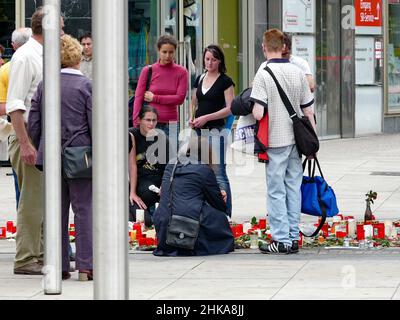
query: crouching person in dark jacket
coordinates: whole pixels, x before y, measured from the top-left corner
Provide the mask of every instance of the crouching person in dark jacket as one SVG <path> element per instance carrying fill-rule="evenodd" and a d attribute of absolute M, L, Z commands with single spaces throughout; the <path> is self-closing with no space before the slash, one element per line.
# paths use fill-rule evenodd
<path fill-rule="evenodd" d="M 226 194 L 225 190 L 220 190 L 214 173 L 210 166 L 204 162 L 210 163 L 208 156 L 205 162 L 199 161 L 199 145 L 207 145 L 207 141 L 200 138 L 192 138 L 189 144 L 190 156 L 187 151 L 177 159 L 170 161 L 165 170 L 162 182 L 160 204 L 153 217 L 158 240 L 158 245 L 153 254 L 157 256 L 197 256 L 219 254 L 226 254 L 234 250 L 234 240 L 227 217 Z M 167 235 L 171 214 L 199 221 L 200 227 L 193 249 L 185 249 L 167 244 Z"/>

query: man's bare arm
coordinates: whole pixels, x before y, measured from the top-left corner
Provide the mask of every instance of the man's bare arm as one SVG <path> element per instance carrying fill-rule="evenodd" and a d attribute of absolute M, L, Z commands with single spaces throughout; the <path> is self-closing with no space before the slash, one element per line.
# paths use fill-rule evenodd
<path fill-rule="evenodd" d="M 31 143 L 27 132 L 25 124 L 23 115 L 23 111 L 17 110 L 10 114 L 12 124 L 20 144 L 20 156 L 23 162 L 27 164 L 32 166 L 36 164 L 37 154 L 36 150 Z"/>
<path fill-rule="evenodd" d="M 306 75 L 306 78 L 309 84 L 309 85 L 311 92 L 315 92 L 316 86 L 315 88 L 315 83 L 314 79 L 312 75 Z"/>
<path fill-rule="evenodd" d="M 316 131 L 316 125 L 314 117 L 314 113 L 311 105 L 310 107 L 309 107 L 302 109 L 303 113 L 307 118 L 308 116 L 308 118 L 312 125 L 315 131 Z"/>

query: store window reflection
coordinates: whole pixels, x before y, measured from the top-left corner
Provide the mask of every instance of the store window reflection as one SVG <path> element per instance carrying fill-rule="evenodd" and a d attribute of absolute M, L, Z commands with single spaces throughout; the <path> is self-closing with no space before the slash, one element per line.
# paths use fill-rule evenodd
<path fill-rule="evenodd" d="M 202 14 L 202 2 L 199 0 L 184 0 L 184 9 L 183 13 L 184 19 L 184 41 L 187 45 L 188 49 L 187 52 L 188 66 L 187 66 L 191 76 L 192 84 L 197 75 L 202 73 L 202 49 L 202 30 L 201 26 Z"/>
<path fill-rule="evenodd" d="M 11 35 L 15 27 L 15 23 L 14 19 L 15 13 L 15 1 L 7 0 L 0 0 L 0 45 L 5 49 L 0 52 L 0 57 L 1 55 L 5 62 L 10 59 L 13 52 L 11 44 Z"/>
<path fill-rule="evenodd" d="M 157 60 L 157 54 L 155 46 L 157 34 L 157 0 L 129 0 L 129 11 L 128 44 L 128 62 L 129 84 L 129 93 L 130 97 L 133 96 L 137 85 L 141 70 L 147 65 Z"/>
<path fill-rule="evenodd" d="M 389 4 L 389 33 L 388 56 L 388 112 L 400 112 L 400 3 Z"/>
<path fill-rule="evenodd" d="M 164 33 L 172 35 L 176 37 L 177 37 L 177 28 L 178 24 L 177 17 L 177 1 L 175 0 L 162 0 L 160 5 L 161 7 L 161 16 L 162 18 L 161 23 L 162 25 L 161 30 L 164 30 Z"/>

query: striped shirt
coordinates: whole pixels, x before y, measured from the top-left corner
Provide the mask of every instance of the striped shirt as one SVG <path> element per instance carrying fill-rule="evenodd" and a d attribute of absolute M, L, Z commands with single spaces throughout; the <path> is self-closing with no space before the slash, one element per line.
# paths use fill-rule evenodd
<path fill-rule="evenodd" d="M 261 68 L 257 73 L 255 77 L 251 96 L 251 100 L 263 106 L 268 109 L 269 123 L 269 147 L 275 148 L 289 146 L 295 144 L 293 129 L 293 123 L 285 106 L 280 96 L 274 81 L 268 72 Z M 313 105 L 314 100 L 304 73 L 297 67 L 290 63 L 288 59 L 271 59 L 267 64 L 272 71 L 291 102 L 294 109 L 300 118 L 303 115 L 302 109 Z"/>

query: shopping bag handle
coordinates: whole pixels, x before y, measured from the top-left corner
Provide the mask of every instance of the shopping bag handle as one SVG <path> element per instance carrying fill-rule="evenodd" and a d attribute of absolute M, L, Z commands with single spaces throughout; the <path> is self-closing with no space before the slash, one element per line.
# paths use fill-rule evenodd
<path fill-rule="evenodd" d="M 300 230 L 300 232 L 303 236 L 308 237 L 314 237 L 317 235 L 324 225 L 326 221 L 327 216 L 326 215 L 326 208 L 322 201 L 319 200 L 319 202 L 322 214 L 321 216 L 321 220 L 316 230 L 310 235 L 305 234 L 304 232 Z"/>
<path fill-rule="evenodd" d="M 314 177 L 315 175 L 316 165 L 318 168 L 318 170 L 322 178 L 325 180 L 324 176 L 322 172 L 320 164 L 317 157 L 312 158 L 314 159 L 308 159 L 306 158 L 303 162 L 302 166 L 303 168 L 303 173 L 308 165 L 308 171 L 309 177 Z"/>
<path fill-rule="evenodd" d="M 320 194 L 318 194 L 318 200 L 321 210 L 322 215 L 321 216 L 321 220 L 316 230 L 310 235 L 305 234 L 304 232 L 300 230 L 301 234 L 306 237 L 314 237 L 317 235 L 324 225 L 326 221 L 327 216 L 326 213 L 326 207 L 324 203 L 320 200 Z M 306 158 L 303 163 L 303 172 L 304 172 L 307 165 L 308 165 L 308 169 L 309 177 L 314 177 L 315 175 L 315 169 L 316 169 L 315 165 L 317 165 L 320 174 L 323 179 L 325 180 L 318 160 L 317 157 L 313 157 L 315 158 L 311 160 Z"/>

